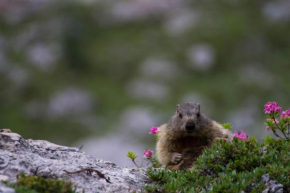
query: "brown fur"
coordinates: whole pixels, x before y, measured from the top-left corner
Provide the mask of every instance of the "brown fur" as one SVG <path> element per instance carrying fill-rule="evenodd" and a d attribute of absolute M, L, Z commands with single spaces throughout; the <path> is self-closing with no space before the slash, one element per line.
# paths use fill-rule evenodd
<path fill-rule="evenodd" d="M 204 148 L 211 146 L 216 139 L 228 139 L 231 134 L 228 130 L 224 129 L 221 125 L 216 122 L 211 120 L 201 113 L 199 104 L 193 103 L 185 103 L 177 106 L 176 112 L 173 117 L 169 120 L 167 124 L 161 125 L 159 133 L 160 136 L 157 143 L 157 156 L 158 160 L 162 165 L 166 166 L 170 169 L 174 170 L 178 169 L 182 170 L 191 168 L 193 163 L 199 155 L 203 152 Z"/>

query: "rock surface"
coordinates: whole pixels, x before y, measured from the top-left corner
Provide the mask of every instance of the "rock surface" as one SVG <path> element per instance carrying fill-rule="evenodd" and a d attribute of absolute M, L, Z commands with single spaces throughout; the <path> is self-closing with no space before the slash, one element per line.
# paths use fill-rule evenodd
<path fill-rule="evenodd" d="M 283 193 L 283 185 L 276 182 L 277 181 L 272 180 L 270 176 L 268 175 L 270 174 L 264 174 L 262 177 L 262 179 L 266 186 L 267 188 L 261 193 Z"/>
<path fill-rule="evenodd" d="M 149 181 L 146 175 L 145 169 L 122 168 L 113 163 L 99 159 L 93 157 L 84 153 L 78 148 L 67 147 L 54 144 L 47 141 L 39 140 L 24 139 L 19 135 L 8 130 L 0 130 L 0 181 L 7 180 L 12 182 L 16 182 L 16 176 L 22 172 L 31 175 L 38 175 L 49 178 L 56 179 L 61 179 L 73 182 L 77 187 L 77 192 L 82 192 L 83 190 L 87 193 L 94 192 L 127 192 L 142 191 L 142 189 Z M 0 183 L 0 192 L 15 192 L 11 189 L 6 187 Z M 76 172 L 74 173 L 67 173 L 69 172 Z"/>

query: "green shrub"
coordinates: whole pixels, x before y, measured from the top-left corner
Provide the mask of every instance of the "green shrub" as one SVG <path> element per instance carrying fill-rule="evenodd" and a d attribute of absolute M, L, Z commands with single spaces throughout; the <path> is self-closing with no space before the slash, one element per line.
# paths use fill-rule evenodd
<path fill-rule="evenodd" d="M 243 191 L 248 192 L 262 192 L 262 190 L 266 188 L 261 179 L 263 174 L 267 173 L 276 181 L 283 184 L 285 189 L 290 188 L 290 150 L 290 141 L 284 140 L 276 140 L 269 137 L 261 144 L 257 143 L 255 139 L 250 137 L 248 141 L 234 138 L 232 142 L 218 141 L 210 148 L 206 149 L 200 157 L 196 160 L 192 169 L 188 171 L 171 171 L 167 169 L 157 168 L 149 168 L 148 173 L 149 177 L 156 182 L 156 185 L 146 187 L 147 192 L 232 192 L 234 193 Z"/>
<path fill-rule="evenodd" d="M 67 182 L 60 180 L 50 179 L 46 179 L 40 176 L 26 176 L 23 172 L 18 178 L 17 182 L 15 183 L 7 183 L 10 187 L 14 188 L 17 193 L 75 193 L 75 191 L 71 182 Z"/>

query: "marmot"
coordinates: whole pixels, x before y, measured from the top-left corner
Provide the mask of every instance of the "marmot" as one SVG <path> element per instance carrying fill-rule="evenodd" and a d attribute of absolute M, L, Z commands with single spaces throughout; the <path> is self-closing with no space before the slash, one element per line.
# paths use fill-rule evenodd
<path fill-rule="evenodd" d="M 177 109 L 173 117 L 169 120 L 167 124 L 160 126 L 159 133 L 159 138 L 157 142 L 157 158 L 160 164 L 166 166 L 170 169 L 174 170 L 178 169 L 182 170 L 191 168 L 193 163 L 196 159 L 202 152 L 205 148 L 211 146 L 216 139 L 229 139 L 231 132 L 225 129 L 218 123 L 208 118 L 200 112 L 200 105 L 197 103 L 186 103 L 179 105 L 177 105 Z"/>

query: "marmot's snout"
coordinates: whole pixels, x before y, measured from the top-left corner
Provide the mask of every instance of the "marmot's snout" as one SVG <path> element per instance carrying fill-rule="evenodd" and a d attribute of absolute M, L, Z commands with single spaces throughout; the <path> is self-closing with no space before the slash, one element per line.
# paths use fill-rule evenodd
<path fill-rule="evenodd" d="M 195 122 L 191 120 L 189 120 L 186 124 L 186 131 L 189 133 L 193 133 L 195 131 L 196 127 Z"/>

